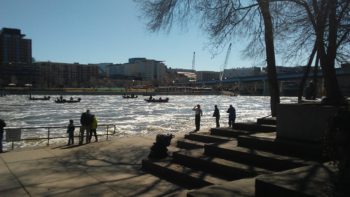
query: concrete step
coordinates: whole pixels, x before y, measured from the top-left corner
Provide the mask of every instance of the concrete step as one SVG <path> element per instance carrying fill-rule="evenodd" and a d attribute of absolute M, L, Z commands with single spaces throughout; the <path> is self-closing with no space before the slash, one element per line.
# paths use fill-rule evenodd
<path fill-rule="evenodd" d="M 265 174 L 272 173 L 272 171 L 256 167 L 249 165 L 228 160 L 220 158 L 212 157 L 203 155 L 203 150 L 198 150 L 183 151 L 173 152 L 173 158 L 174 162 L 184 165 L 193 169 L 204 171 L 218 176 L 230 180 L 235 180 L 248 177 L 252 177 L 261 174 Z"/>
<path fill-rule="evenodd" d="M 205 154 L 209 156 L 218 157 L 234 161 L 267 169 L 274 171 L 281 171 L 289 169 L 303 166 L 312 164 L 313 162 L 303 160 L 298 158 L 285 156 L 272 153 L 242 147 L 238 147 L 229 142 L 215 145 L 209 144 L 205 146 Z"/>
<path fill-rule="evenodd" d="M 187 190 L 185 189 L 180 191 L 175 191 L 169 194 L 163 195 L 161 196 L 166 197 L 187 197 L 187 193 L 192 190 Z"/>
<path fill-rule="evenodd" d="M 227 182 L 221 185 L 215 185 L 209 186 L 196 190 L 192 191 L 188 191 L 187 196 L 190 197 L 208 197 L 212 196 L 225 197 L 254 197 L 255 195 L 255 178 L 247 178 L 238 180 L 235 181 Z M 273 196 L 275 195 L 270 195 Z"/>
<path fill-rule="evenodd" d="M 283 140 L 277 140 L 274 138 L 270 138 L 250 136 L 239 136 L 237 139 L 238 146 L 243 147 L 266 151 L 272 152 L 278 154 L 286 155 L 295 157 L 299 157 L 308 160 L 323 161 L 323 154 L 322 145 L 314 143 L 309 143 L 293 141 Z"/>
<path fill-rule="evenodd" d="M 266 175 L 256 177 L 256 187 L 255 196 L 258 197 L 281 196 L 286 197 L 309 197 L 332 196 L 349 196 L 349 192 L 347 195 L 345 190 L 335 192 L 333 189 L 336 188 L 335 183 L 337 179 L 337 170 L 335 166 L 331 165 L 318 164 L 316 165 L 308 166 L 294 169 L 277 173 Z"/>
<path fill-rule="evenodd" d="M 185 139 L 179 139 L 177 142 L 177 147 L 183 149 L 191 149 L 204 148 L 204 145 L 207 143 L 201 142 Z"/>
<path fill-rule="evenodd" d="M 276 130 L 276 125 L 268 125 L 253 123 L 235 123 L 233 127 L 234 129 L 239 130 L 251 131 L 258 132 L 275 132 Z"/>
<path fill-rule="evenodd" d="M 263 118 L 258 118 L 257 120 L 257 124 L 264 125 L 277 125 L 276 117 L 265 117 Z"/>
<path fill-rule="evenodd" d="M 227 182 L 227 180 L 217 177 L 206 172 L 199 171 L 174 163 L 170 161 L 154 161 L 146 159 L 142 161 L 142 169 L 150 173 L 177 184 L 188 189 L 199 188 L 210 185 L 217 184 L 221 184 Z"/>
<path fill-rule="evenodd" d="M 225 128 L 221 127 L 223 128 L 212 128 L 210 131 L 210 133 L 211 135 L 220 136 L 226 137 L 235 138 L 242 135 L 249 135 L 255 133 L 255 131 L 236 130 L 236 129 L 229 128 Z"/>
<path fill-rule="evenodd" d="M 192 133 L 190 134 L 186 134 L 184 138 L 187 139 L 200 142 L 209 143 L 220 143 L 229 141 L 234 139 L 226 137 L 217 136 L 211 135 L 208 133 Z"/>

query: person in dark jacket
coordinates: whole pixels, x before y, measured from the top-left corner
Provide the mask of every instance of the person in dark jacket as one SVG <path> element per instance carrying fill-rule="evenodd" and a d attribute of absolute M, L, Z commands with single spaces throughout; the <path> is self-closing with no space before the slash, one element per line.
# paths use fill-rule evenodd
<path fill-rule="evenodd" d="M 73 120 L 69 120 L 69 124 L 67 128 L 68 138 L 68 144 L 66 145 L 73 145 L 74 143 L 74 132 L 75 128 Z"/>
<path fill-rule="evenodd" d="M 82 145 L 84 140 L 84 134 L 86 130 L 86 141 L 88 144 L 89 140 L 89 136 L 92 124 L 93 119 L 93 115 L 91 113 L 90 115 L 90 110 L 88 110 L 84 113 L 82 113 L 80 121 L 81 125 L 80 132 L 80 136 L 79 145 Z"/>
<path fill-rule="evenodd" d="M 232 129 L 235 122 L 236 116 L 236 111 L 235 109 L 231 104 L 229 108 L 227 111 L 228 114 L 229 112 L 229 122 L 228 120 L 229 127 L 232 127 Z"/>
<path fill-rule="evenodd" d="M 215 106 L 214 113 L 213 112 L 213 117 L 217 118 L 216 119 L 216 126 L 217 128 L 220 127 L 220 122 L 219 124 L 220 117 L 220 113 L 218 108 L 216 104 Z"/>
<path fill-rule="evenodd" d="M 194 131 L 199 131 L 200 129 L 200 123 L 201 117 L 203 114 L 203 113 L 199 104 L 195 106 L 194 107 L 192 110 L 195 111 L 195 122 L 196 130 Z"/>
<path fill-rule="evenodd" d="M 3 139 L 4 127 L 6 127 L 6 124 L 4 120 L 0 119 L 0 153 L 3 153 L 3 147 L 2 143 Z"/>

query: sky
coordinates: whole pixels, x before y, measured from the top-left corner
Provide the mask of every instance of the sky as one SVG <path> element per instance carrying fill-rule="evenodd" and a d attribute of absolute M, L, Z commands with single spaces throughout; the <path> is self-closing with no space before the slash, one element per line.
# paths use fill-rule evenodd
<path fill-rule="evenodd" d="M 68 63 L 78 62 L 82 64 L 95 63 L 127 63 L 129 58 L 140 57 L 162 61 L 170 68 L 192 69 L 193 52 L 196 52 L 195 65 L 195 70 L 222 71 L 224 63 L 228 45 L 216 57 L 211 53 L 207 34 L 200 29 L 198 25 L 190 24 L 185 28 L 175 27 L 169 32 L 162 31 L 154 33 L 147 30 L 145 18 L 141 16 L 141 12 L 135 2 L 131 0 L 0 0 L 0 28 L 18 28 L 27 38 L 32 40 L 32 55 L 36 61 L 46 61 Z M 245 42 L 238 39 L 238 42 L 233 42 L 231 51 L 226 68 L 232 68 L 258 66 L 256 62 L 243 57 L 241 53 Z"/>

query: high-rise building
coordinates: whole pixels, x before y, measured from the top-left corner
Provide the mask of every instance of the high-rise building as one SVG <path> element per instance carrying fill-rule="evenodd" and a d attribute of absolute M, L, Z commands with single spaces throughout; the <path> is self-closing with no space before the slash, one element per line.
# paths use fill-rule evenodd
<path fill-rule="evenodd" d="M 0 63 L 3 64 L 10 64 L 14 63 L 19 64 L 17 63 L 24 64 L 31 64 L 32 60 L 32 46 L 31 39 L 24 39 L 25 35 L 21 34 L 21 30 L 17 29 L 7 28 L 3 28 L 0 32 Z"/>

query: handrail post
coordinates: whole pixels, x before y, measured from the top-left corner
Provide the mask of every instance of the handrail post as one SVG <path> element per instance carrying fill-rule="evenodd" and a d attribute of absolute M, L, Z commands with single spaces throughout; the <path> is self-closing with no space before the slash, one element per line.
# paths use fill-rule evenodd
<path fill-rule="evenodd" d="M 48 126 L 48 136 L 47 134 L 48 138 L 47 136 L 48 143 L 47 141 L 47 146 L 49 146 L 50 134 L 50 128 Z"/>
<path fill-rule="evenodd" d="M 108 135 L 109 125 L 107 125 L 107 137 L 106 135 L 107 139 L 106 139 L 108 142 Z"/>

